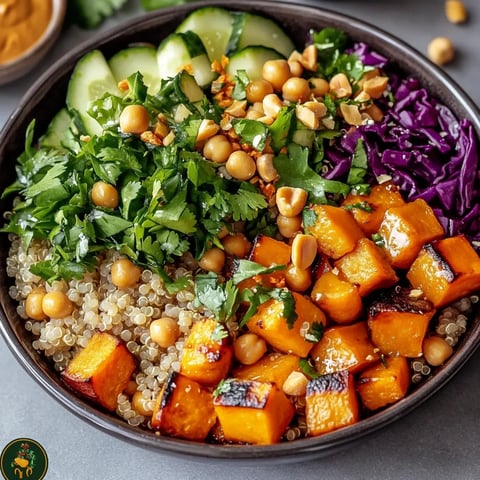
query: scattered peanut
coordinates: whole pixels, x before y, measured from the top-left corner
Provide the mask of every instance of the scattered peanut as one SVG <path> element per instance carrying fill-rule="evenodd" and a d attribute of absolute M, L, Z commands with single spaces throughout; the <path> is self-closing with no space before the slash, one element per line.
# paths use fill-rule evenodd
<path fill-rule="evenodd" d="M 430 59 L 435 63 L 439 65 L 444 65 L 450 62 L 454 59 L 455 54 L 455 50 L 452 42 L 449 38 L 445 37 L 437 37 L 430 42 L 428 46 L 428 54 Z"/>
<path fill-rule="evenodd" d="M 290 374 L 285 381 L 282 388 L 284 392 L 288 395 L 297 396 L 302 396 L 306 394 L 306 388 L 308 381 L 307 377 L 301 372 L 294 371 L 290 373 Z"/>
<path fill-rule="evenodd" d="M 301 213 L 306 204 L 307 198 L 307 193 L 304 189 L 284 186 L 279 188 L 276 193 L 276 204 L 280 214 L 286 217 L 296 217 Z"/>
<path fill-rule="evenodd" d="M 305 234 L 299 234 L 294 237 L 291 248 L 291 259 L 293 264 L 297 267 L 301 269 L 305 269 L 311 266 L 317 254 L 318 249 L 316 240 L 313 236 Z"/>
<path fill-rule="evenodd" d="M 338 98 L 343 98 L 350 97 L 352 93 L 352 88 L 347 76 L 343 73 L 338 73 L 331 78 L 329 83 L 330 91 Z"/>
<path fill-rule="evenodd" d="M 462 0 L 446 0 L 445 5 L 445 13 L 447 18 L 450 22 L 455 24 L 462 23 L 466 22 L 468 18 L 468 13 L 466 8 Z"/>
<path fill-rule="evenodd" d="M 256 161 L 257 171 L 259 176 L 266 182 L 273 182 L 276 178 L 278 174 L 274 166 L 273 162 L 274 154 L 266 153 L 259 156 Z"/>

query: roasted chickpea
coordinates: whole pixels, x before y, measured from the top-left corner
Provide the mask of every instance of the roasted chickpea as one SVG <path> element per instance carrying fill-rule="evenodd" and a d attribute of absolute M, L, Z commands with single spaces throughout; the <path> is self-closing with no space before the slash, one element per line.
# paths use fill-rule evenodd
<path fill-rule="evenodd" d="M 295 396 L 304 396 L 306 392 L 306 389 L 308 381 L 307 377 L 301 372 L 293 371 L 286 379 L 281 389 L 288 395 Z"/>
<path fill-rule="evenodd" d="M 221 272 L 224 266 L 225 262 L 225 255 L 224 251 L 217 247 L 213 247 L 205 252 L 203 256 L 199 261 L 199 265 L 202 269 L 219 273 Z"/>
<path fill-rule="evenodd" d="M 293 238 L 296 234 L 302 230 L 302 220 L 301 216 L 289 217 L 284 216 L 280 214 L 277 216 L 276 223 L 279 231 L 282 236 L 286 238 Z"/>
<path fill-rule="evenodd" d="M 291 77 L 284 83 L 282 87 L 282 91 L 283 99 L 292 102 L 298 102 L 302 103 L 308 100 L 311 94 L 311 91 L 309 83 L 306 79 L 298 77 Z"/>
<path fill-rule="evenodd" d="M 121 289 L 126 288 L 132 287 L 139 281 L 141 274 L 141 269 L 130 260 L 127 258 L 120 258 L 115 261 L 112 265 L 111 270 L 111 275 L 112 283 Z"/>
<path fill-rule="evenodd" d="M 312 274 L 310 268 L 302 269 L 297 267 L 293 264 L 290 264 L 285 271 L 285 277 L 286 283 L 289 289 L 296 292 L 303 292 L 307 290 L 312 284 Z"/>
<path fill-rule="evenodd" d="M 65 293 L 61 291 L 52 291 L 47 293 L 43 296 L 42 303 L 42 309 L 45 314 L 46 315 L 51 318 L 64 318 L 68 316 L 73 312 L 74 306 L 73 304 Z"/>
<path fill-rule="evenodd" d="M 262 75 L 263 79 L 269 82 L 273 87 L 277 91 L 281 91 L 283 85 L 292 75 L 287 60 L 281 59 L 277 59 L 273 60 L 269 60 L 264 63 L 262 70 Z"/>
<path fill-rule="evenodd" d="M 30 319 L 37 320 L 43 320 L 47 318 L 47 316 L 43 310 L 42 305 L 43 299 L 46 293 L 45 289 L 41 288 L 36 288 L 30 293 L 28 295 L 25 302 L 25 312 Z"/>
<path fill-rule="evenodd" d="M 246 87 L 246 98 L 249 103 L 262 102 L 265 96 L 274 92 L 273 87 L 271 83 L 264 79 L 260 79 L 258 80 L 254 80 L 248 83 Z"/>
<path fill-rule="evenodd" d="M 432 336 L 424 339 L 422 348 L 425 359 L 429 365 L 434 366 L 438 366 L 442 364 L 452 355 L 453 351 L 452 346 L 447 343 L 442 337 L 436 336 Z"/>
<path fill-rule="evenodd" d="M 150 325 L 150 336 L 153 342 L 154 342 L 163 348 L 167 348 L 170 346 L 174 345 L 180 334 L 179 327 L 176 320 L 170 317 L 163 317 L 152 321 Z"/>
<path fill-rule="evenodd" d="M 267 346 L 265 340 L 253 333 L 247 333 L 238 337 L 237 338 L 234 343 L 234 352 L 235 356 L 239 362 L 245 365 L 251 365 L 255 363 L 263 357 L 267 350 Z"/>
<path fill-rule="evenodd" d="M 142 391 L 137 390 L 133 395 L 131 403 L 134 410 L 141 415 L 148 417 L 152 416 L 154 410 L 149 406 L 148 401 L 143 395 Z"/>
<path fill-rule="evenodd" d="M 311 92 L 315 97 L 324 97 L 327 92 L 328 94 L 330 86 L 329 85 L 328 81 L 322 78 L 310 78 L 309 80 L 310 84 Z"/>
<path fill-rule="evenodd" d="M 244 234 L 240 233 L 226 235 L 222 240 L 222 244 L 226 253 L 241 259 L 246 258 L 251 248 L 251 244 Z"/>
<path fill-rule="evenodd" d="M 224 135 L 218 134 L 220 135 L 215 135 L 206 140 L 203 150 L 203 154 L 207 159 L 212 161 L 216 163 L 225 163 L 228 159 L 231 153 L 233 148 L 231 143 Z"/>
<path fill-rule="evenodd" d="M 255 162 L 252 157 L 242 150 L 238 150 L 231 153 L 226 163 L 226 169 L 229 174 L 235 179 L 244 181 L 248 180 L 253 177 L 256 171 L 256 166 Z"/>
<path fill-rule="evenodd" d="M 97 206 L 105 208 L 109 208 L 114 209 L 118 206 L 119 200 L 119 195 L 117 189 L 112 185 L 102 181 L 97 181 L 93 186 L 91 192 L 91 198 L 93 203 Z"/>
<path fill-rule="evenodd" d="M 120 130 L 124 133 L 140 134 L 147 130 L 149 126 L 150 121 L 149 114 L 147 110 L 144 106 L 140 105 L 127 105 L 122 111 L 119 118 Z"/>
<path fill-rule="evenodd" d="M 454 59 L 455 55 L 455 49 L 453 44 L 451 40 L 447 37 L 436 37 L 429 43 L 428 48 L 428 55 L 430 59 L 435 63 L 439 65 L 444 65 L 450 62 Z"/>

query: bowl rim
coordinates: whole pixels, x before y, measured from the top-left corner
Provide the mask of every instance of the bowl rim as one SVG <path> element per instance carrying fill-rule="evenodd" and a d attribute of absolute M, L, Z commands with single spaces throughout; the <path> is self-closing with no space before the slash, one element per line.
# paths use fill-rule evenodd
<path fill-rule="evenodd" d="M 106 413 L 73 394 L 67 387 L 57 388 L 60 383 L 53 373 L 37 364 L 34 357 L 19 340 L 2 304 L 0 311 L 0 330 L 9 348 L 19 363 L 46 392 L 78 417 L 104 431 L 128 442 L 161 452 L 195 459 L 241 461 L 290 462 L 330 454 L 408 414 L 445 386 L 470 358 L 480 345 L 480 320 L 468 329 L 468 333 L 457 346 L 455 355 L 430 378 L 403 399 L 382 411 L 360 421 L 355 424 L 324 435 L 266 446 L 250 445 L 233 446 L 198 443 L 162 436 L 129 425 L 122 419 Z M 201 0 L 197 2 L 163 9 L 121 23 L 81 43 L 49 67 L 26 92 L 0 132 L 0 146 L 4 143 L 12 127 L 27 119 L 26 107 L 37 94 L 40 98 L 47 92 L 51 83 L 55 83 L 61 75 L 62 66 L 68 64 L 73 68 L 74 62 L 89 50 L 99 47 L 141 27 L 146 30 L 172 18 L 180 18 L 193 10 L 207 6 L 217 6 L 233 10 L 243 10 L 259 8 L 265 13 L 268 8 L 284 9 L 293 14 L 299 9 L 330 24 L 348 24 L 355 29 L 356 35 L 365 35 L 376 39 L 407 58 L 409 62 L 430 76 L 451 94 L 457 96 L 456 100 L 465 111 L 475 128 L 477 135 L 480 135 L 480 113 L 478 108 L 462 88 L 442 70 L 431 62 L 418 51 L 402 40 L 367 22 L 327 9 L 285 1 L 261 0 L 221 0 L 215 1 Z"/>

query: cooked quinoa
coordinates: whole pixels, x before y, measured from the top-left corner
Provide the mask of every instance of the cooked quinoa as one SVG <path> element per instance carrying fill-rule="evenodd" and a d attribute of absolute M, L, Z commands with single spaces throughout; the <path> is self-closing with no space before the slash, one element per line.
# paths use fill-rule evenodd
<path fill-rule="evenodd" d="M 134 288 L 120 289 L 111 283 L 110 272 L 112 263 L 121 256 L 114 250 L 106 251 L 99 259 L 98 266 L 94 271 L 85 275 L 81 280 L 57 281 L 50 284 L 30 272 L 30 266 L 48 257 L 50 250 L 47 242 L 33 241 L 27 249 L 19 237 L 10 234 L 11 245 L 7 262 L 7 274 L 15 279 L 15 285 L 10 287 L 9 295 L 18 302 L 17 311 L 20 317 L 25 320 L 25 328 L 34 335 L 33 347 L 51 359 L 56 371 L 63 371 L 76 353 L 86 346 L 95 330 L 112 333 L 122 339 L 131 353 L 137 358 L 139 370 L 135 377 L 137 389 L 142 392 L 146 402 L 145 407 L 151 410 L 162 385 L 171 371 L 179 371 L 179 362 L 185 336 L 189 333 L 192 323 L 203 317 L 204 313 L 194 306 L 193 282 L 189 282 L 189 287 L 173 295 L 168 293 L 160 276 L 148 269 L 143 270 L 138 284 Z M 41 321 L 30 320 L 25 312 L 25 301 L 29 293 L 41 286 L 48 292 L 54 290 L 63 291 L 75 305 L 74 313 L 64 318 L 53 318 Z M 165 316 L 176 319 L 181 333 L 175 344 L 165 349 L 152 342 L 149 331 L 150 321 Z M 117 413 L 132 425 L 142 425 L 146 419 L 134 410 L 127 395 L 121 394 L 118 399 Z M 170 268 L 169 272 L 173 279 L 184 277 L 191 278 L 195 262 L 190 256 L 183 256 L 181 266 Z"/>

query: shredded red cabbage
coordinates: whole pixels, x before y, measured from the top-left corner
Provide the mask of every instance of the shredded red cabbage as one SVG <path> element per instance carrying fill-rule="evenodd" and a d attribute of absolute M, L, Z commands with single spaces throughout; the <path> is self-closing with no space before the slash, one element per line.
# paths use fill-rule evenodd
<path fill-rule="evenodd" d="M 390 72 L 387 60 L 362 43 L 357 43 L 351 49 L 365 64 L 383 69 L 390 78 L 391 90 L 394 99 L 393 106 L 386 96 L 383 100 L 384 119 L 378 123 L 361 126 L 344 134 L 342 139 L 325 152 L 332 167 L 326 176 L 331 179 L 341 179 L 348 172 L 351 156 L 359 139 L 363 139 L 372 176 L 390 175 L 408 200 L 423 198 L 432 206 L 449 236 L 463 233 L 472 241 L 480 242 L 480 175 L 478 167 L 477 138 L 471 122 L 465 119 L 459 121 L 450 109 L 431 96 L 414 77 L 402 78 L 394 72 Z"/>

